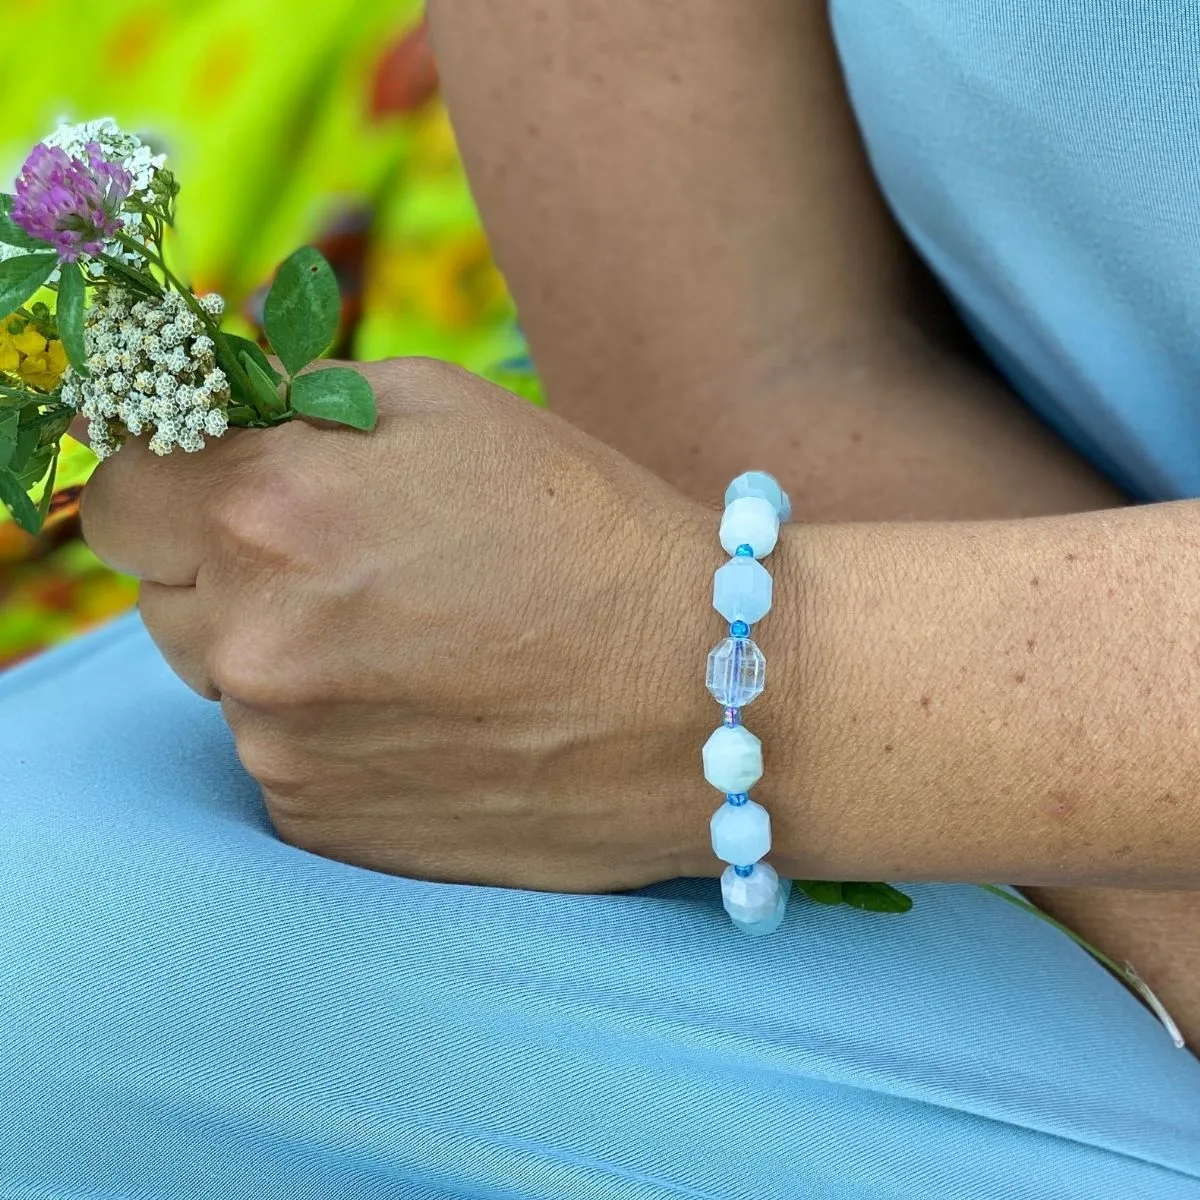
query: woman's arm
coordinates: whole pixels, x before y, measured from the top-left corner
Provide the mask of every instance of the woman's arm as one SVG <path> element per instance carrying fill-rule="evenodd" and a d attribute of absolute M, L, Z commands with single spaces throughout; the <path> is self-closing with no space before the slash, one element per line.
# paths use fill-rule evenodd
<path fill-rule="evenodd" d="M 523 5 L 500 12 L 480 0 L 430 1 L 448 98 L 492 240 L 512 283 L 557 410 L 696 495 L 715 496 L 723 480 L 750 463 L 771 468 L 787 481 L 800 513 L 815 520 L 1009 517 L 1110 508 L 1122 499 L 945 338 L 944 309 L 906 250 L 870 179 L 846 100 L 822 3 L 756 5 L 753 20 L 721 3 Z M 1055 889 L 1057 910 L 1098 936 L 1121 924 L 1119 952 L 1136 951 L 1143 964 L 1166 898 L 1083 889 Z M 1193 896 L 1175 896 L 1175 928 L 1195 926 Z M 1160 962 L 1178 963 L 1177 946 L 1167 945 Z M 1140 911 L 1113 913 L 1114 902 Z"/>
<path fill-rule="evenodd" d="M 448 103 L 495 252 L 510 281 L 554 410 L 695 495 L 712 498 L 748 463 L 771 470 L 786 483 L 800 512 L 813 520 L 1008 517 L 1106 507 L 1120 498 L 959 350 L 938 294 L 907 248 L 875 189 L 849 109 L 821 1 L 765 0 L 749 8 L 714 0 L 568 0 L 503 6 L 480 0 L 430 1 L 430 12 Z"/>
<path fill-rule="evenodd" d="M 787 867 L 805 877 L 1002 879 L 1019 883 L 1085 883 L 1195 888 L 1200 854 L 1200 624 L 1194 598 L 1200 590 L 1200 505 L 1191 502 L 1037 520 L 796 528 L 776 556 L 781 578 L 771 626 L 763 628 L 768 657 L 777 661 L 768 731 L 769 789 Z"/>

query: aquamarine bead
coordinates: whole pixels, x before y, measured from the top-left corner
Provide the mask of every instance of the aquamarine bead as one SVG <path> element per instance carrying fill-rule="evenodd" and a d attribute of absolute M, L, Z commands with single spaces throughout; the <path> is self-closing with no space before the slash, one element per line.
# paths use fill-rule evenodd
<path fill-rule="evenodd" d="M 733 727 L 721 726 L 715 730 L 703 747 L 702 756 L 705 777 L 711 785 L 726 794 L 747 792 L 761 779 L 763 771 L 762 749 L 760 740 L 742 725 Z"/>
<path fill-rule="evenodd" d="M 770 921 L 775 918 L 780 902 L 781 881 L 771 865 L 760 861 L 748 876 L 739 876 L 732 865 L 725 869 L 721 877 L 722 903 L 729 916 L 739 925 Z M 785 905 L 787 889 L 783 889 Z"/>
<path fill-rule="evenodd" d="M 747 865 L 756 863 L 768 854 L 771 846 L 771 830 L 769 812 L 761 805 L 752 800 L 737 806 L 726 803 L 715 811 L 709 823 L 713 850 L 718 858 L 731 865 Z"/>
<path fill-rule="evenodd" d="M 751 936 L 764 936 L 776 932 L 784 921 L 793 883 L 786 879 L 779 879 L 777 897 L 774 910 L 768 917 L 751 921 L 743 921 L 731 913 L 731 922 L 742 932 Z"/>
<path fill-rule="evenodd" d="M 780 521 L 777 511 L 771 502 L 760 497 L 745 496 L 736 499 L 729 503 L 723 514 L 719 534 L 722 547 L 731 555 L 746 553 L 744 547 L 749 547 L 749 554 L 760 559 L 771 553 L 776 545 L 779 533 Z"/>
<path fill-rule="evenodd" d="M 758 622 L 770 610 L 772 597 L 772 576 L 756 559 L 749 557 L 732 558 L 714 573 L 713 605 L 723 618 L 731 624 L 740 621 L 750 624 Z"/>
<path fill-rule="evenodd" d="M 748 638 L 725 638 L 710 653 L 707 661 L 706 686 L 716 701 L 723 706 L 739 708 L 747 705 L 763 692 L 765 677 L 765 657 L 755 643 Z"/>
<path fill-rule="evenodd" d="M 790 500 L 773 476 L 763 471 L 751 471 L 738 476 L 729 486 L 725 494 L 725 503 L 727 507 L 736 499 L 744 497 L 757 497 L 767 500 L 774 508 L 781 522 L 788 522 L 792 516 Z"/>

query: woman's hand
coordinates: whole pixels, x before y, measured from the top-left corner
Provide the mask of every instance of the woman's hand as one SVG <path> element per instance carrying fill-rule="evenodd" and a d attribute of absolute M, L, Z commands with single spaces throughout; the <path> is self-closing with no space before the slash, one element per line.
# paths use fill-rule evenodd
<path fill-rule="evenodd" d="M 373 435 L 294 422 L 271 430 L 234 432 L 198 455 L 158 459 L 133 442 L 99 468 L 84 496 L 85 536 L 103 560 L 142 579 L 141 609 L 149 630 L 175 671 L 195 690 L 222 703 L 245 766 L 261 784 L 274 825 L 287 841 L 328 857 L 411 876 L 558 890 L 610 890 L 717 869 L 707 847 L 707 816 L 714 799 L 700 773 L 699 747 L 718 716 L 700 681 L 704 654 L 720 630 L 706 598 L 710 570 L 720 562 L 715 517 L 601 444 L 468 373 L 430 360 L 398 360 L 364 367 L 380 398 L 380 425 Z"/>

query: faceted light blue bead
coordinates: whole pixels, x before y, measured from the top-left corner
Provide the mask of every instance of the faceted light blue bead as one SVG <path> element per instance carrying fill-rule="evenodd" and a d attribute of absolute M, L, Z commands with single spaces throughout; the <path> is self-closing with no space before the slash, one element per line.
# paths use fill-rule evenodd
<path fill-rule="evenodd" d="M 713 602 L 715 608 L 725 620 L 731 623 L 741 621 L 751 624 L 758 622 L 770 610 L 772 595 L 772 576 L 761 563 L 751 557 L 738 557 L 730 560 L 715 572 Z"/>
<path fill-rule="evenodd" d="M 769 814 L 763 806 L 753 801 L 737 806 L 724 804 L 714 812 L 710 822 L 711 844 L 716 857 L 731 865 L 755 864 L 769 853 L 771 845 L 771 830 Z"/>
<path fill-rule="evenodd" d="M 706 742 L 702 750 L 704 774 L 710 784 L 726 795 L 748 791 L 761 779 L 763 772 L 762 748 L 761 741 L 742 725 L 727 727 L 723 725 L 716 729 Z"/>
<path fill-rule="evenodd" d="M 734 500 L 746 496 L 752 496 L 765 499 L 774 506 L 781 522 L 788 522 L 791 518 L 791 506 L 789 498 L 777 482 L 770 474 L 760 471 L 751 471 L 738 476 L 728 487 L 725 496 L 726 507 Z"/>
<path fill-rule="evenodd" d="M 759 497 L 746 496 L 735 499 L 724 511 L 719 530 L 719 541 L 729 555 L 748 555 L 761 559 L 773 551 L 777 543 L 780 529 L 780 521 L 776 510 L 770 501 Z"/>
<path fill-rule="evenodd" d="M 752 921 L 743 921 L 731 915 L 731 922 L 742 932 L 751 936 L 765 936 L 777 931 L 785 919 L 787 906 L 792 887 L 791 880 L 780 879 L 775 908 L 768 918 Z"/>
<path fill-rule="evenodd" d="M 706 687 L 720 705 L 743 708 L 763 692 L 765 679 L 765 657 L 755 643 L 748 638 L 730 638 L 725 639 L 710 652 L 707 662 Z"/>
<path fill-rule="evenodd" d="M 781 889 L 778 875 L 769 863 L 758 862 L 749 876 L 740 876 L 733 865 L 726 868 L 721 877 L 722 903 L 727 913 L 736 923 L 748 925 L 773 920 L 777 911 L 780 891 L 786 889 Z"/>

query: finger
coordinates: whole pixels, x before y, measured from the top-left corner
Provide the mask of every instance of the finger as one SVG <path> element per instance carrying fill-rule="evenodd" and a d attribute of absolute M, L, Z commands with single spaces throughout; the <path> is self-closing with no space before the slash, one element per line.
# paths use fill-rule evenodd
<path fill-rule="evenodd" d="M 82 416 L 76 416 L 71 421 L 68 433 L 73 439 L 85 445 L 90 447 L 89 424 L 88 419 Z"/>
<path fill-rule="evenodd" d="M 202 602 L 194 586 L 167 586 L 147 581 L 140 588 L 138 606 L 147 629 L 173 671 L 195 692 L 207 699 L 218 700 L 222 697 L 210 677 L 208 665 L 213 635 L 212 623 L 213 607 Z"/>
<path fill-rule="evenodd" d="M 206 517 L 212 497 L 247 470 L 262 431 L 238 431 L 213 441 L 199 454 L 176 452 L 162 458 L 152 453 L 144 439 L 130 439 L 118 452 L 100 464 L 84 490 L 80 505 L 84 537 L 98 557 L 118 571 L 167 586 L 193 585 L 202 559 L 202 546 Z"/>

